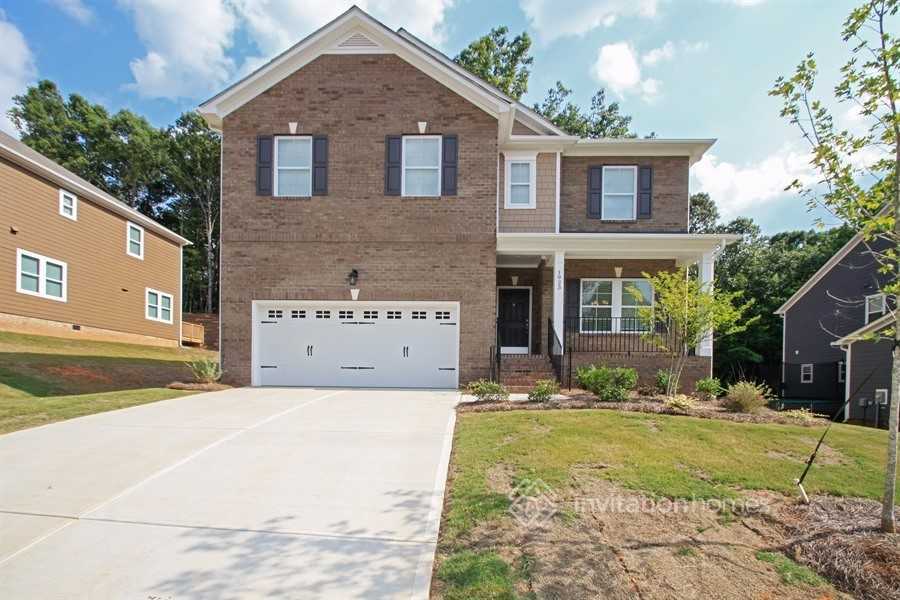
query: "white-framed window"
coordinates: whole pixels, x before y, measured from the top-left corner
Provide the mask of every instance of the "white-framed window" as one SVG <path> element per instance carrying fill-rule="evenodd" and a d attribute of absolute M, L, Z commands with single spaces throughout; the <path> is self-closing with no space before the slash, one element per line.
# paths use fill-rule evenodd
<path fill-rule="evenodd" d="M 59 189 L 59 214 L 62 216 L 77 222 L 77 215 L 78 203 L 77 196 L 63 189 Z"/>
<path fill-rule="evenodd" d="M 582 279 L 580 293 L 580 333 L 634 333 L 646 331 L 648 325 L 637 316 L 640 307 L 653 307 L 653 292 L 649 282 L 642 279 Z"/>
<path fill-rule="evenodd" d="M 881 388 L 875 390 L 875 394 L 874 396 L 876 404 L 884 406 L 888 405 L 889 396 L 888 389 Z"/>
<path fill-rule="evenodd" d="M 843 361 L 839 361 L 837 369 L 837 378 L 838 382 L 842 383 L 846 381 L 846 363 Z"/>
<path fill-rule="evenodd" d="M 801 364 L 800 375 L 800 379 L 801 383 L 806 384 L 813 383 L 814 365 L 810 363 Z"/>
<path fill-rule="evenodd" d="M 148 320 L 158 321 L 170 324 L 173 322 L 173 296 L 169 294 L 150 288 L 146 288 L 146 313 L 145 315 Z"/>
<path fill-rule="evenodd" d="M 504 205 L 506 209 L 534 209 L 536 205 L 536 154 L 507 154 L 505 158 L 505 168 L 504 179 L 506 183 L 505 188 L 505 201 Z"/>
<path fill-rule="evenodd" d="M 144 259 L 144 247 L 145 233 L 143 227 L 130 222 L 126 222 L 126 251 L 128 255 L 140 259 Z"/>
<path fill-rule="evenodd" d="M 402 144 L 401 195 L 413 197 L 436 197 L 441 195 L 442 136 L 419 135 L 417 136 L 403 136 Z"/>
<path fill-rule="evenodd" d="M 288 197 L 310 197 L 312 193 L 312 138 L 308 136 L 276 136 L 274 147 L 274 188 L 275 196 Z"/>
<path fill-rule="evenodd" d="M 886 296 L 882 293 L 865 296 L 865 323 L 867 324 L 871 321 L 876 319 L 884 314 L 886 310 Z"/>
<path fill-rule="evenodd" d="M 21 249 L 17 249 L 17 292 L 63 302 L 67 302 L 67 263 Z"/>
<path fill-rule="evenodd" d="M 602 220 L 621 221 L 628 221 L 636 219 L 637 201 L 637 184 L 638 170 L 637 166 L 604 166 L 602 174 Z"/>

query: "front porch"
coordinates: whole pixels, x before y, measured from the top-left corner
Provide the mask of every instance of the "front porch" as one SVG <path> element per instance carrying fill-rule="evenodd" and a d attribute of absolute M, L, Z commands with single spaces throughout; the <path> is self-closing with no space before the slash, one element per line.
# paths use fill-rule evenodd
<path fill-rule="evenodd" d="M 657 370 L 668 367 L 668 359 L 663 349 L 644 335 L 646 326 L 637 317 L 638 307 L 652 304 L 652 293 L 643 276 L 696 264 L 703 284 L 712 285 L 716 255 L 736 237 L 683 234 L 499 234 L 498 239 L 497 270 L 497 342 L 491 353 L 494 378 L 516 387 L 525 387 L 552 373 L 564 387 L 571 387 L 575 381 L 575 371 L 579 366 L 598 363 L 636 368 L 641 386 L 653 385 Z M 683 380 L 684 389 L 691 389 L 697 379 L 711 375 L 712 365 L 712 333 L 695 350 L 686 367 Z M 658 323 L 655 333 L 667 345 L 677 343 L 677 333 Z"/>

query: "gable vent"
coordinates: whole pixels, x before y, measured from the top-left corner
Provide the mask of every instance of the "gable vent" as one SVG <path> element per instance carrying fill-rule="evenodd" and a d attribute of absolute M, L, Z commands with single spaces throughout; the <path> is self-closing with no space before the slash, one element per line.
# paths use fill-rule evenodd
<path fill-rule="evenodd" d="M 338 48 L 351 49 L 377 48 L 378 44 L 374 42 L 360 32 L 358 32 L 353 34 L 339 45 Z"/>

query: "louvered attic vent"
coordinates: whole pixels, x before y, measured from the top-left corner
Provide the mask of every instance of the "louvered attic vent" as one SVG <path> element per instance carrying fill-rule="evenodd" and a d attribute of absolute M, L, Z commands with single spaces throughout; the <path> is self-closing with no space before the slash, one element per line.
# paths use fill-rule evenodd
<path fill-rule="evenodd" d="M 378 47 L 378 45 L 363 34 L 358 32 L 353 34 L 339 45 L 340 48 L 354 49 L 363 48 L 374 48 Z"/>

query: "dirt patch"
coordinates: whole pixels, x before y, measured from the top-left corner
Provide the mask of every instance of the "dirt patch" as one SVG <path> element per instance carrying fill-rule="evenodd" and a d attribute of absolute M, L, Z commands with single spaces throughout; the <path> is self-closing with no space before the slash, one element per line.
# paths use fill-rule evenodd
<path fill-rule="evenodd" d="M 67 365 L 63 366 L 50 366 L 46 367 L 46 371 L 55 376 L 66 379 L 75 380 L 79 382 L 102 383 L 113 383 L 113 378 L 104 373 L 97 370 L 73 365 Z"/>
<path fill-rule="evenodd" d="M 486 471 L 486 479 L 488 490 L 506 495 L 510 493 L 513 488 L 513 474 L 512 469 L 505 464 L 500 463 L 492 466 Z"/>
<path fill-rule="evenodd" d="M 819 449 L 814 462 L 818 465 L 847 465 L 851 463 L 850 459 L 846 457 L 842 452 L 824 444 Z M 800 464 L 805 464 L 809 458 L 808 454 L 799 454 L 773 450 L 766 451 L 766 456 L 774 459 L 791 461 Z M 819 441 L 811 438 L 806 438 L 810 448 L 814 448 Z"/>
<path fill-rule="evenodd" d="M 224 390 L 233 388 L 231 386 L 220 383 L 192 383 L 174 382 L 166 386 L 170 389 L 207 392 Z"/>

